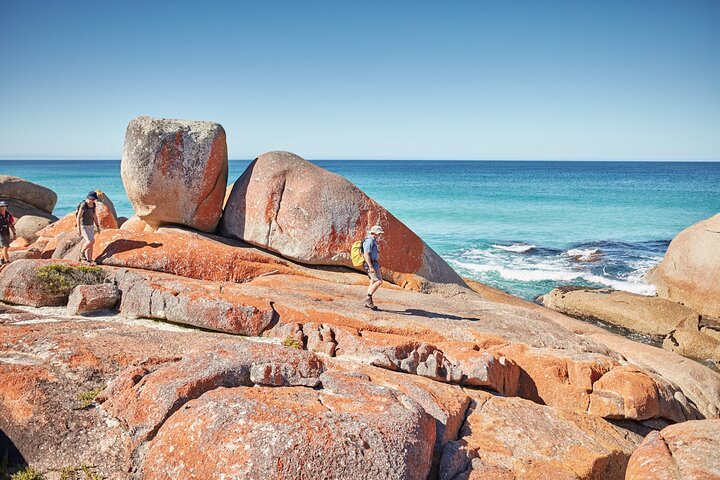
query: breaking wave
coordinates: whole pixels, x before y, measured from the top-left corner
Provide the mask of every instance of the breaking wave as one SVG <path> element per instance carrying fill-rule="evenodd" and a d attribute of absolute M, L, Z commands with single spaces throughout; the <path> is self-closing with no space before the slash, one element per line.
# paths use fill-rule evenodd
<path fill-rule="evenodd" d="M 643 242 L 635 244 L 620 242 L 603 241 L 576 245 L 563 249 L 541 246 L 528 242 L 496 243 L 489 242 L 476 244 L 471 247 L 446 254 L 446 259 L 461 273 L 474 279 L 505 290 L 528 299 L 532 299 L 561 285 L 582 285 L 611 288 L 643 295 L 655 295 L 655 287 L 644 282 L 643 276 L 661 260 L 667 247 L 667 242 Z"/>
<path fill-rule="evenodd" d="M 514 243 L 510 245 L 506 245 L 492 244 L 491 247 L 501 250 L 518 253 L 523 253 L 528 252 L 536 248 L 536 245 L 532 244 L 524 243 Z"/>

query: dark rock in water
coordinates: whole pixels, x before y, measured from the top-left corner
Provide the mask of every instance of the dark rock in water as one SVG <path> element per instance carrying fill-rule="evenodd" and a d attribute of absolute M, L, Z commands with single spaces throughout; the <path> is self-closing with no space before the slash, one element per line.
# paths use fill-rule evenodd
<path fill-rule="evenodd" d="M 592 263 L 600 261 L 603 257 L 603 252 L 597 249 L 571 249 L 565 253 L 572 259 L 577 262 L 586 263 Z"/>
<path fill-rule="evenodd" d="M 0 175 L 0 199 L 5 200 L 9 200 L 11 204 L 15 209 L 13 213 L 17 218 L 29 213 L 21 213 L 21 207 L 27 205 L 51 215 L 57 201 L 57 195 L 51 189 L 17 177 Z"/>
<path fill-rule="evenodd" d="M 121 173 L 126 192 L 136 214 L 154 228 L 168 224 L 184 225 L 206 232 L 214 232 L 221 217 L 228 173 L 227 150 L 225 130 L 215 122 L 160 119 L 143 116 L 136 118 L 129 123 L 126 134 L 121 165 Z"/>

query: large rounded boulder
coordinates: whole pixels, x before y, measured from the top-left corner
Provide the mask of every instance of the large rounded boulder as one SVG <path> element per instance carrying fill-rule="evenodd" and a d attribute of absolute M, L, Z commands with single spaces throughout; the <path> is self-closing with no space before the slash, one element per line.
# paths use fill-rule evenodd
<path fill-rule="evenodd" d="M 241 239 L 254 245 L 274 251 L 287 258 L 308 264 L 352 266 L 350 251 L 353 241 L 362 240 L 371 226 L 379 223 L 386 232 L 379 244 L 381 265 L 386 278 L 401 286 L 422 290 L 427 282 L 465 285 L 458 274 L 413 232 L 384 208 L 347 180 L 315 165 L 292 153 L 278 151 L 264 154 L 257 158 L 234 184 L 226 204 L 220 226 L 220 234 Z"/>
<path fill-rule="evenodd" d="M 126 134 L 121 165 L 121 174 L 127 195 L 137 216 L 154 228 L 164 225 L 177 224 L 208 232 L 214 232 L 221 217 L 228 171 L 226 136 L 222 125 L 207 121 L 191 121 L 164 119 L 141 116 L 129 122 Z"/>
<path fill-rule="evenodd" d="M 51 224 L 54 221 L 50 218 L 32 215 L 25 215 L 18 219 L 15 225 L 16 229 L 17 237 L 21 237 L 26 239 L 31 243 L 38 239 L 37 232 Z"/>
<path fill-rule="evenodd" d="M 658 266 L 646 275 L 646 280 L 656 286 L 658 296 L 683 304 L 704 315 L 720 317 L 720 213 L 712 217 L 697 223 L 680 232 L 671 242 L 663 260 Z"/>
<path fill-rule="evenodd" d="M 57 196 L 55 192 L 48 188 L 23 179 L 18 177 L 0 175 L 0 199 L 5 200 L 10 202 L 12 207 L 17 202 L 16 208 L 11 210 L 16 217 L 20 217 L 25 214 L 24 211 L 31 207 L 47 214 L 52 214 L 57 201 Z M 35 212 L 27 212 L 27 214 L 31 214 Z"/>

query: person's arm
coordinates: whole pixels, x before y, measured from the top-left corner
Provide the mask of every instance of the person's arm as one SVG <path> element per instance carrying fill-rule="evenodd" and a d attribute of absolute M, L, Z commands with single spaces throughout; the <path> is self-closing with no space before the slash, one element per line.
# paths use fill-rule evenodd
<path fill-rule="evenodd" d="M 93 214 L 93 219 L 99 233 L 100 229 L 101 230 L 99 222 L 96 211 Z"/>
<path fill-rule="evenodd" d="M 15 221 L 14 217 L 11 214 L 9 225 L 12 232 L 14 238 L 17 238 L 17 235 L 16 230 L 14 225 Z"/>
<path fill-rule="evenodd" d="M 83 213 L 83 207 L 80 207 L 78 210 L 76 217 L 76 221 L 77 229 L 78 233 L 81 233 L 81 221 Z"/>

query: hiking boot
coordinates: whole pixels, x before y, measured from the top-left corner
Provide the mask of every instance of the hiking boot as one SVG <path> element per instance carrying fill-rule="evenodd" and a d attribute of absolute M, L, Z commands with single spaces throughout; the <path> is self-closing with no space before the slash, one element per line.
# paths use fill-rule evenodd
<path fill-rule="evenodd" d="M 377 306 L 374 303 L 371 297 L 367 297 L 364 304 L 365 307 L 373 310 L 377 310 Z"/>
<path fill-rule="evenodd" d="M 81 252 L 80 255 L 80 261 L 85 262 L 89 261 L 88 260 L 86 256 L 85 252 Z"/>

